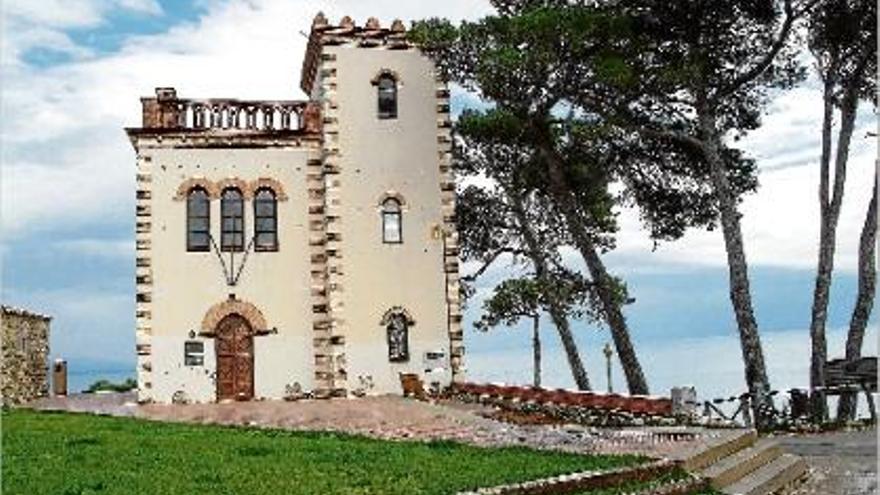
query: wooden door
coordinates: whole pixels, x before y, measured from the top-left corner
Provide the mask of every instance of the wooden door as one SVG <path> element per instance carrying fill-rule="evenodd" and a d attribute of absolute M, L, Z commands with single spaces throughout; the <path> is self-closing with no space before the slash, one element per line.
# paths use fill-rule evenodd
<path fill-rule="evenodd" d="M 254 387 L 253 378 L 254 374 L 253 337 L 252 329 L 246 320 L 238 315 L 229 315 L 222 319 L 218 325 L 215 338 L 217 366 L 216 380 L 217 386 L 217 399 L 250 400 L 254 395 Z"/>

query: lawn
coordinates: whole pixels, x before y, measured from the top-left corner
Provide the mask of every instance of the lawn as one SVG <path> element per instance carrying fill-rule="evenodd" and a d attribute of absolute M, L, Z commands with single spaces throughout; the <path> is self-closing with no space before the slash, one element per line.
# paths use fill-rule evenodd
<path fill-rule="evenodd" d="M 25 410 L 3 410 L 2 415 L 2 494 L 25 494 L 237 494 L 451 494 L 457 491 L 578 471 L 604 469 L 643 461 L 635 456 L 584 456 L 516 448 L 486 449 L 449 442 L 393 442 L 333 433 L 310 433 L 260 429 L 162 423 L 141 420 L 77 414 L 36 412 Z"/>

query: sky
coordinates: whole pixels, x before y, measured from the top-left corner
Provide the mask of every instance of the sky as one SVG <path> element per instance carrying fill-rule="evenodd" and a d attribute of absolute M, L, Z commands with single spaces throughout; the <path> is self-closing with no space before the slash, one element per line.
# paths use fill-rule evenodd
<path fill-rule="evenodd" d="M 492 11 L 487 2 L 474 0 L 414 1 L 195 0 L 191 2 L 148 0 L 6 0 L 2 3 L 0 123 L 0 254 L 2 261 L 1 301 L 53 315 L 52 355 L 69 359 L 73 370 L 119 370 L 134 369 L 134 153 L 122 129 L 140 124 L 140 97 L 151 95 L 157 86 L 174 86 L 183 97 L 230 97 L 260 99 L 305 99 L 298 87 L 300 66 L 312 17 L 321 9 L 332 20 L 349 14 L 358 24 L 375 15 L 386 25 L 396 18 L 408 21 L 434 16 L 475 19 Z M 795 89 L 775 96 L 759 128 L 737 144 L 759 163 L 759 191 L 743 199 L 742 222 L 758 322 L 768 348 L 768 364 L 793 385 L 806 384 L 808 329 L 817 247 L 819 210 L 817 200 L 821 96 L 814 77 Z M 676 373 L 686 356 L 698 356 L 685 366 L 712 388 L 723 382 L 705 378 L 713 363 L 726 363 L 726 388 L 742 387 L 736 328 L 729 302 L 724 247 L 720 232 L 690 231 L 680 241 L 653 246 L 634 211 L 621 210 L 618 249 L 604 257 L 610 270 L 625 279 L 636 302 L 625 310 L 638 351 L 659 391 L 685 379 Z M 860 114 L 853 143 L 838 236 L 836 267 L 828 321 L 832 354 L 840 350 L 855 299 L 858 238 L 869 199 L 874 170 L 876 116 L 867 109 Z M 491 286 L 508 272 L 502 267 L 488 272 L 466 314 L 467 363 L 473 378 L 521 381 L 529 379 L 527 326 L 477 333 L 470 326 Z M 594 383 L 603 383 L 601 344 L 608 340 L 607 331 L 577 322 L 576 333 Z M 547 359 L 550 384 L 571 385 L 563 359 Z M 453 88 L 453 111 L 480 103 L 476 97 Z M 557 339 L 545 323 L 544 342 L 550 357 L 560 355 Z M 868 348 L 876 348 L 877 317 L 872 318 Z"/>

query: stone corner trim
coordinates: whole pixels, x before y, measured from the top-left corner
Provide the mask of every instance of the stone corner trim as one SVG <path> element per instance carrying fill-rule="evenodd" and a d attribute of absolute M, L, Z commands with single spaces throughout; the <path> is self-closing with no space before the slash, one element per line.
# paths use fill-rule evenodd
<path fill-rule="evenodd" d="M 152 306 L 153 284 L 152 255 L 152 156 L 138 153 L 137 162 L 136 189 L 135 282 L 136 289 L 135 320 L 135 347 L 137 358 L 136 374 L 138 385 L 138 402 L 150 402 L 153 398 L 152 367 Z"/>
<path fill-rule="evenodd" d="M 464 365 L 464 355 L 465 351 L 462 326 L 462 304 L 460 296 L 459 251 L 459 235 L 457 229 L 455 214 L 456 197 L 455 178 L 452 169 L 452 152 L 451 125 L 449 109 L 450 99 L 448 84 L 439 77 L 435 77 L 435 90 L 437 121 L 437 143 L 439 182 L 441 201 L 441 222 L 443 246 L 443 269 L 446 281 L 447 331 L 449 340 L 450 362 L 453 383 L 460 383 L 465 380 Z"/>
<path fill-rule="evenodd" d="M 231 299 L 212 306 L 205 315 L 202 322 L 201 327 L 202 332 L 212 334 L 221 320 L 227 316 L 234 314 L 239 315 L 246 319 L 251 326 L 252 330 L 257 331 L 266 330 L 268 327 L 265 319 L 261 311 L 254 305 L 246 301 L 235 299 Z"/>

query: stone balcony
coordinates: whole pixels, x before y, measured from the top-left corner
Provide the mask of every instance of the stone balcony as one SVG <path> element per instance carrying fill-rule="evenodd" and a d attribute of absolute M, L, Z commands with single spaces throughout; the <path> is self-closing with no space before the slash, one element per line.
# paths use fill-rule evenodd
<path fill-rule="evenodd" d="M 315 102 L 287 100 L 243 100 L 222 98 L 208 99 L 190 99 L 178 98 L 175 88 L 157 88 L 155 97 L 146 97 L 141 99 L 143 111 L 142 127 L 138 129 L 129 129 L 129 133 L 144 134 L 177 133 L 193 133 L 229 135 L 316 135 L 320 133 L 322 124 L 319 104 Z"/>

